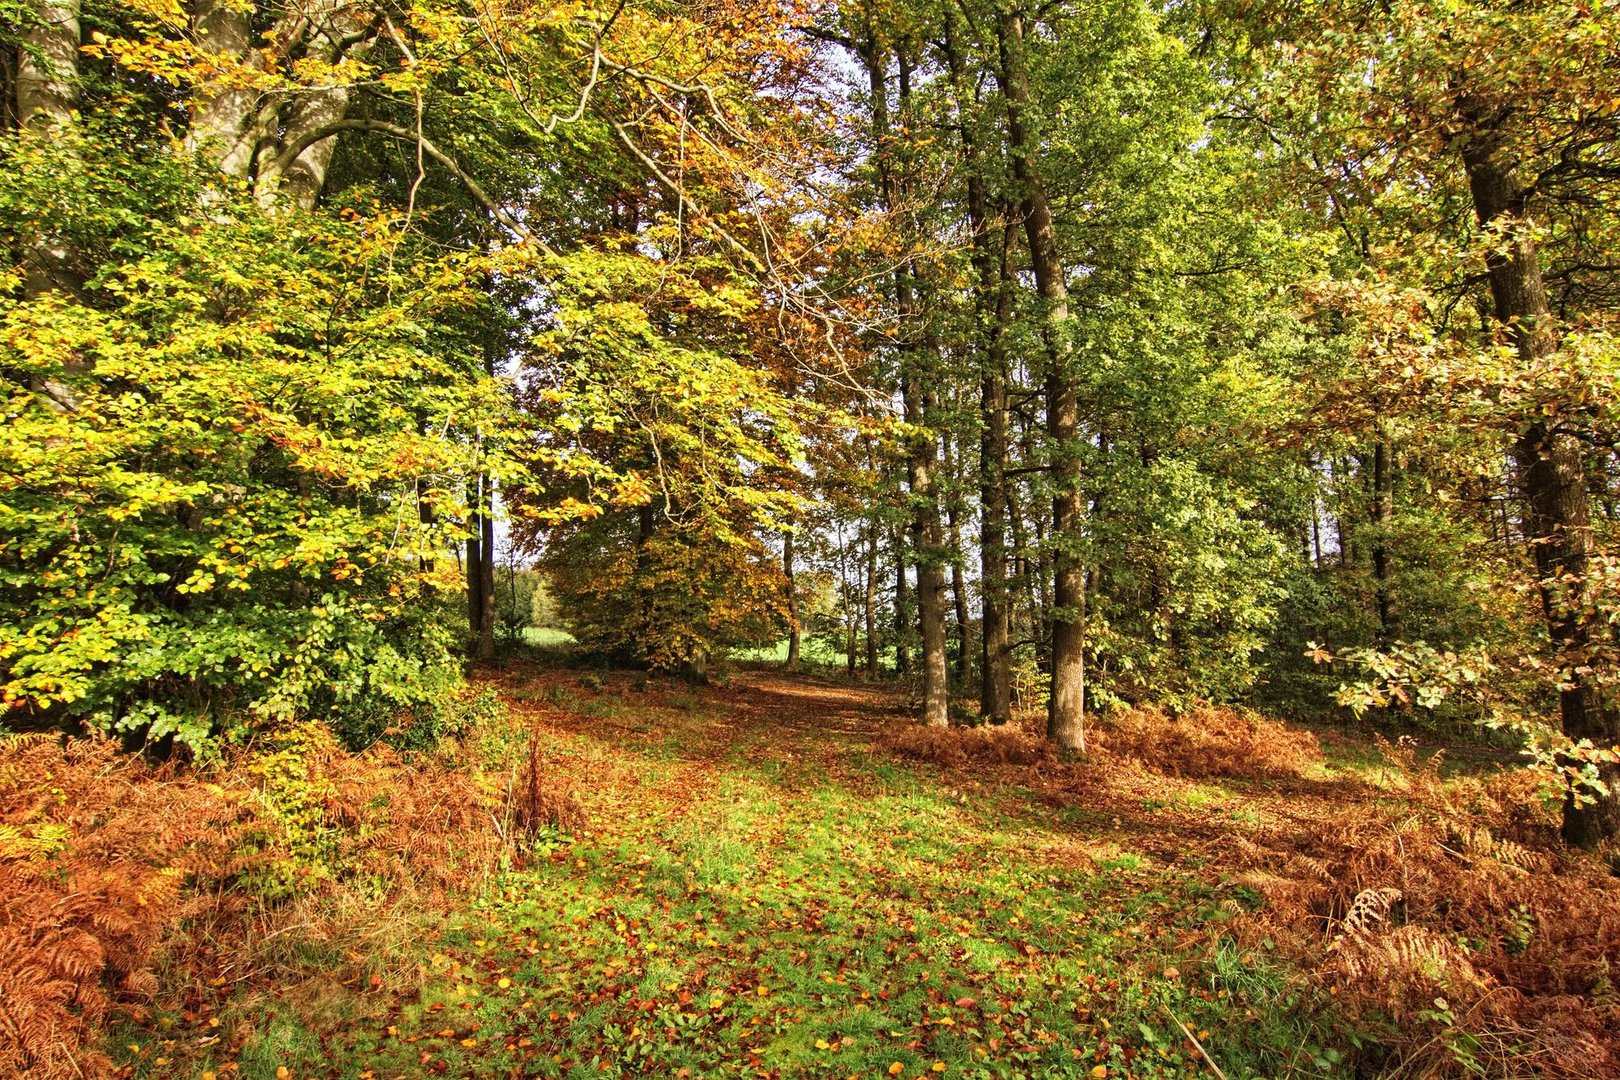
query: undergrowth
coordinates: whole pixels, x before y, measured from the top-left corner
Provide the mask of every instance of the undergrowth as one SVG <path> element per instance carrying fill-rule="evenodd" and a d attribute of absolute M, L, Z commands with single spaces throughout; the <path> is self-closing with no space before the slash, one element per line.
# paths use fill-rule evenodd
<path fill-rule="evenodd" d="M 516 718 L 484 718 L 431 748 L 348 752 L 320 724 L 291 725 L 213 765 L 151 764 L 99 741 L 9 737 L 0 756 L 0 1022 L 20 1036 L 0 1046 L 0 1075 L 166 1077 L 625 1075 L 1196 1077 L 1589 1077 L 1620 1074 L 1620 994 L 1614 987 L 1620 908 L 1605 862 L 1563 850 L 1534 775 L 1517 769 L 1447 775 L 1409 743 L 1384 744 L 1378 762 L 1329 762 L 1309 735 L 1247 713 L 1130 711 L 1093 725 L 1088 754 L 1062 760 L 1037 737 L 1033 718 L 1000 728 L 925 730 L 903 723 L 882 691 L 752 673 L 725 690 L 537 669 L 505 680 Z"/>
<path fill-rule="evenodd" d="M 1606 861 L 1561 846 L 1543 779 L 1525 768 L 1442 777 L 1442 755 L 1422 756 L 1411 741 L 1372 738 L 1382 760 L 1361 769 L 1332 769 L 1309 733 L 1245 713 L 1203 708 L 1176 718 L 1142 709 L 1112 715 L 1094 725 L 1085 758 L 1061 762 L 1035 734 L 1036 718 L 998 728 L 901 730 L 881 738 L 888 752 L 962 772 L 996 769 L 999 781 L 1025 783 L 1063 806 L 1088 807 L 1103 820 L 1129 798 L 1168 827 L 1189 823 L 1191 836 L 1178 853 L 1202 864 L 1233 907 L 1232 941 L 1273 950 L 1330 1000 L 1352 1036 L 1345 1065 L 1379 1077 L 1516 1076 L 1585 1077 L 1620 1074 L 1620 1003 L 1611 974 L 1620 960 L 1620 896 Z M 1235 779 L 1248 784 L 1241 795 L 1175 788 L 1173 777 Z M 1225 809 L 1227 823 L 1213 830 L 1196 826 L 1213 809 Z"/>
<path fill-rule="evenodd" d="M 347 751 L 327 725 L 313 721 L 285 726 L 209 762 L 153 764 L 106 739 L 9 736 L 0 741 L 0 1032 L 0 1075 L 48 1078 L 104 1075 L 114 1070 L 100 1034 L 107 1024 L 136 1031 L 155 1016 L 188 1015 L 200 1025 L 204 1062 L 253 1040 L 254 995 L 313 972 L 373 988 L 409 989 L 420 980 L 412 938 L 448 908 L 447 896 L 480 880 L 495 866 L 501 850 L 492 812 L 520 801 L 449 742 L 408 756 L 380 742 L 361 754 Z M 121 1051 L 155 1076 L 180 1070 L 173 1039 Z M 240 1024 L 222 1025 L 233 995 Z M 470 711 L 488 721 L 490 706 L 475 700 Z"/>

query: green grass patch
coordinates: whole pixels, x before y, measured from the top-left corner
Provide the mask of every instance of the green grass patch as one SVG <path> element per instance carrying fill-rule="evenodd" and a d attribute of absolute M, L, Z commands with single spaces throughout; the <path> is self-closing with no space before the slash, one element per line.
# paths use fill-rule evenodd
<path fill-rule="evenodd" d="M 635 698 L 582 704 L 580 713 L 657 726 L 659 739 L 602 735 L 588 722 L 546 750 L 561 760 L 589 750 L 601 773 L 634 777 L 594 791 L 581 774 L 594 829 L 547 846 L 526 868 L 505 870 L 465 903 L 437 938 L 421 943 L 425 989 L 319 1035 L 290 1014 L 257 1031 L 241 1053 L 242 1076 L 325 1074 L 576 1077 L 610 1075 L 912 1077 L 1135 1077 L 1141 1080 L 1208 1075 L 1176 1023 L 1195 1031 L 1231 1079 L 1331 1074 L 1336 1034 L 1284 970 L 1222 938 L 1232 899 L 1191 875 L 1104 840 L 1075 855 L 1081 834 L 1102 829 L 1086 810 L 1040 811 L 1027 792 L 1009 788 L 969 805 L 952 796 L 929 768 L 872 756 L 835 736 L 789 731 L 696 698 L 654 706 Z M 1224 813 L 1233 792 L 1202 785 L 1176 799 Z"/>

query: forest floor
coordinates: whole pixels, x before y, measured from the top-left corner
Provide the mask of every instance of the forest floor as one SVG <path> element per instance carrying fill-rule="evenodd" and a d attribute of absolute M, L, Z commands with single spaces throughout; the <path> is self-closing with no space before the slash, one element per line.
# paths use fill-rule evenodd
<path fill-rule="evenodd" d="M 191 1056 L 183 1074 L 154 1067 L 154 1030 L 174 1021 L 147 1020 L 122 1059 L 127 1075 L 283 1077 L 734 1075 L 830 1077 L 955 1076 L 1240 1077 L 1343 1076 L 1367 1031 L 1341 1020 L 1333 986 L 1306 976 L 1263 922 L 1237 928 L 1271 901 L 1265 885 L 1344 831 L 1346 807 L 1395 805 L 1405 799 L 1394 765 L 1359 754 L 1318 753 L 1312 734 L 1263 752 L 1303 758 L 1304 766 L 1205 768 L 1203 779 L 1112 755 L 1106 747 L 1085 761 L 961 759 L 919 751 L 908 707 L 897 691 L 764 671 L 738 671 L 727 685 L 696 690 L 674 682 L 519 665 L 485 676 L 507 703 L 510 728 L 532 740 L 547 780 L 575 794 L 589 821 L 571 834 L 543 828 L 524 859 L 510 859 L 405 947 L 410 980 L 321 977 L 263 989 L 221 1014 L 240 1033 L 219 1057 Z"/>

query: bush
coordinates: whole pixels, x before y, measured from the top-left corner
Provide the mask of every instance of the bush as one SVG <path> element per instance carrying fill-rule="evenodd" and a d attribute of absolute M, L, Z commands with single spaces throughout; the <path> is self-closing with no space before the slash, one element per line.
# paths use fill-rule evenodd
<path fill-rule="evenodd" d="M 34 723 L 88 724 L 134 738 L 204 747 L 222 729 L 316 716 L 329 717 L 352 745 L 368 743 L 398 712 L 431 709 L 461 678 L 442 598 L 460 596 L 461 580 L 441 554 L 457 538 L 470 464 L 459 424 L 490 420 L 502 398 L 454 339 L 424 340 L 424 319 L 463 317 L 482 299 L 462 273 L 441 274 L 432 260 L 394 260 L 398 237 L 358 216 L 268 212 L 246 197 L 207 191 L 161 136 L 88 121 L 74 133 L 14 133 L 0 143 L 0 246 L 22 251 L 39 206 L 60 207 L 59 227 L 95 258 L 95 279 L 80 296 L 25 296 L 14 274 L 0 275 L 0 359 L 8 419 L 0 428 L 0 468 L 7 476 L 6 510 L 0 524 L 0 699 Z M 373 274 L 394 274 L 388 289 L 375 288 Z"/>
<path fill-rule="evenodd" d="M 490 869 L 502 845 L 489 817 L 496 802 L 475 774 L 419 756 L 409 763 L 384 744 L 358 755 L 345 750 L 328 725 L 310 721 L 287 726 L 250 748 L 225 748 L 220 760 L 200 766 L 154 765 L 105 738 L 63 740 L 38 734 L 0 738 L 0 1032 L 0 1075 L 53 1079 L 105 1073 L 111 1067 L 95 1043 L 114 1010 L 140 1013 L 164 990 L 206 980 L 201 973 L 234 966 L 267 978 L 299 963 L 306 944 L 322 943 L 369 966 L 385 963 L 376 935 L 384 924 L 414 925 L 437 909 L 446 895 Z M 160 957 L 181 972 L 172 984 L 158 985 Z"/>

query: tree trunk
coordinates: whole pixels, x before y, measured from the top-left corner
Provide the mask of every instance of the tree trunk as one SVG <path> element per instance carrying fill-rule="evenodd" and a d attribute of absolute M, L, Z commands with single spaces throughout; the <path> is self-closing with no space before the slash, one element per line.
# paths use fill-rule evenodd
<path fill-rule="evenodd" d="M 481 474 L 473 483 L 467 548 L 467 566 L 469 617 L 472 658 L 478 661 L 491 661 L 495 655 L 495 621 L 496 603 L 494 569 L 493 483 L 489 477 Z"/>
<path fill-rule="evenodd" d="M 465 544 L 466 555 L 464 569 L 466 575 L 469 655 L 479 660 L 480 632 L 484 607 L 482 563 L 484 558 L 482 538 L 483 532 L 479 507 L 482 500 L 478 481 L 474 479 L 469 488 L 469 511 L 468 532 Z"/>
<path fill-rule="evenodd" d="M 949 725 L 949 694 L 944 607 L 943 537 L 936 480 L 937 440 L 928 427 L 932 418 L 927 403 L 927 386 L 932 376 L 923 343 L 909 338 L 918 319 L 916 282 L 913 268 L 902 264 L 894 273 L 896 313 L 904 339 L 900 346 L 901 392 L 905 421 L 914 427 L 906 458 L 911 515 L 909 525 L 917 575 L 917 608 L 922 670 L 922 721 L 929 726 Z M 886 209 L 894 214 L 903 206 L 904 180 L 894 159 L 896 144 L 890 131 L 887 80 L 888 54 L 873 43 L 865 50 L 873 104 L 873 124 L 882 193 Z M 899 98 L 902 110 L 908 108 L 910 91 L 908 58 L 899 54 Z M 908 248 L 913 238 L 906 235 Z"/>
<path fill-rule="evenodd" d="M 1586 611 L 1589 602 L 1588 563 L 1594 549 L 1583 450 L 1577 436 L 1539 418 L 1524 427 L 1515 444 L 1515 455 L 1527 503 L 1527 523 L 1535 552 L 1548 631 L 1564 671 L 1560 702 L 1563 733 L 1572 740 L 1588 739 L 1602 749 L 1620 744 L 1620 713 L 1605 702 L 1587 669 L 1591 630 Z M 1558 333 L 1546 297 L 1539 257 L 1526 211 L 1526 197 L 1515 166 L 1495 128 L 1495 118 L 1482 114 L 1464 100 L 1461 112 L 1474 124 L 1462 152 L 1477 216 L 1482 225 L 1502 227 L 1507 244 L 1493 248 L 1486 260 L 1496 317 L 1527 366 L 1542 364 L 1559 348 Z M 1589 848 L 1620 833 L 1620 766 L 1605 764 L 1598 771 L 1609 792 L 1577 806 L 1573 792 L 1565 797 L 1562 832 L 1567 843 Z"/>
<path fill-rule="evenodd" d="M 856 563 L 843 539 L 842 527 L 839 528 L 840 574 L 843 598 L 846 664 L 847 675 L 852 682 L 856 678 L 857 663 L 856 659 L 857 651 L 858 617 L 854 609 L 854 586 L 851 582 L 851 568 Z"/>
<path fill-rule="evenodd" d="M 923 723 L 928 726 L 949 726 L 949 695 L 944 608 L 945 581 L 941 563 L 943 543 L 934 479 L 934 440 L 931 434 L 915 437 L 907 466 L 913 514 L 910 526 L 917 570 L 917 605 L 922 665 Z M 906 422 L 920 426 L 925 424 L 921 395 L 912 382 L 902 382 Z"/>
<path fill-rule="evenodd" d="M 981 715 L 992 724 L 1009 722 L 1011 707 L 1011 600 L 1007 576 L 1007 542 L 1009 507 L 1006 472 L 1008 455 L 1007 412 L 1008 359 L 1006 353 L 1006 339 L 1012 316 L 1011 229 L 1005 230 L 997 274 L 993 328 L 985 355 L 980 387 L 983 424 L 979 481 L 981 498 L 981 626 L 982 632 L 981 691 Z"/>
<path fill-rule="evenodd" d="M 879 677 L 879 655 L 877 635 L 878 547 L 876 522 L 868 521 L 866 529 L 867 549 L 864 607 L 865 651 L 865 665 L 868 679 L 875 680 Z"/>
<path fill-rule="evenodd" d="M 1047 734 L 1061 749 L 1084 752 L 1084 571 L 1079 549 L 1083 505 L 1079 471 L 1080 413 L 1076 383 L 1070 371 L 1071 362 L 1068 293 L 1052 215 L 1036 160 L 1037 150 L 1028 127 L 1031 108 L 1029 79 L 1024 54 L 1024 27 L 1021 13 L 1005 9 L 999 17 L 1000 68 L 998 75 L 1007 112 L 1008 148 L 1014 177 L 1021 191 L 1024 226 L 1037 288 L 1042 303 L 1047 362 L 1045 389 L 1053 491 L 1052 530 L 1053 587 L 1051 685 Z"/>
<path fill-rule="evenodd" d="M 1387 646 L 1398 637 L 1393 600 L 1393 567 L 1388 545 L 1390 524 L 1393 514 L 1393 468 L 1389 433 L 1381 424 L 1375 436 L 1373 462 L 1373 496 L 1371 504 L 1371 518 L 1374 528 L 1372 555 L 1375 583 L 1375 599 L 1380 631 L 1380 644 Z"/>
<path fill-rule="evenodd" d="M 79 94 L 80 0 L 43 0 L 37 10 L 40 25 L 30 26 L 22 36 L 14 79 L 15 111 L 21 126 L 40 130 L 71 125 Z M 23 250 L 24 297 L 31 299 L 52 291 L 77 292 L 84 280 L 73 267 L 69 250 L 48 232 Z M 74 408 L 73 398 L 67 387 L 42 379 L 32 388 L 63 408 Z"/>
<path fill-rule="evenodd" d="M 980 254 L 981 310 L 988 308 L 992 317 L 983 354 L 980 385 L 982 424 L 979 479 L 981 506 L 981 627 L 982 647 L 980 709 L 982 718 L 993 724 L 1007 723 L 1011 717 L 1011 599 L 1007 574 L 1009 501 L 1006 475 L 1009 452 L 1007 405 L 1008 368 L 1007 338 L 1013 315 L 1013 268 L 1014 228 L 1010 223 L 1002 232 L 997 256 L 988 259 L 989 251 Z M 997 247 L 994 241 L 984 247 Z"/>
<path fill-rule="evenodd" d="M 979 352 L 981 435 L 978 477 L 980 493 L 981 652 L 980 713 L 990 723 L 1006 723 L 1010 718 L 1010 602 L 1007 578 L 1007 403 L 1008 361 L 1006 340 L 1013 307 L 1011 260 L 1016 229 L 1010 221 L 997 236 L 990 218 L 989 182 L 984 173 L 986 158 L 970 107 L 971 90 L 960 45 L 963 22 L 959 9 L 952 7 L 946 16 L 943 50 L 952 81 L 967 175 L 967 207 L 976 276 L 976 307 L 984 330 Z"/>
<path fill-rule="evenodd" d="M 191 103 L 192 121 L 185 140 L 188 149 L 202 153 L 229 178 L 251 182 L 255 196 L 267 205 L 281 198 L 303 209 L 311 208 L 320 197 L 337 144 L 336 134 L 317 135 L 346 116 L 353 89 L 346 84 L 304 89 L 295 94 L 262 91 L 241 85 L 230 68 L 252 73 L 278 62 L 280 58 L 254 46 L 247 8 L 221 0 L 203 0 L 193 18 L 198 49 L 216 58 L 221 70 L 218 86 L 200 85 Z M 303 8 L 287 16 L 267 35 L 282 48 L 332 65 L 372 47 L 364 26 L 334 0 L 317 0 L 313 9 Z"/>
<path fill-rule="evenodd" d="M 957 628 L 957 642 L 958 648 L 956 678 L 958 687 L 968 685 L 972 678 L 974 643 L 975 639 L 971 617 L 968 590 L 965 579 L 964 560 L 959 519 L 959 498 L 953 494 L 946 498 L 946 515 L 948 551 L 951 562 L 950 586 Z M 960 453 L 953 459 L 948 453 L 944 459 L 947 472 L 952 475 L 960 476 Z"/>
<path fill-rule="evenodd" d="M 797 670 L 800 663 L 801 641 L 801 629 L 798 600 L 796 590 L 794 560 L 794 533 L 788 530 L 784 533 L 783 546 L 783 571 L 786 582 L 786 591 L 789 631 L 786 666 L 789 671 Z"/>
<path fill-rule="evenodd" d="M 186 149 L 203 155 L 229 177 L 240 180 L 250 177 L 263 135 L 273 130 L 275 110 L 261 101 L 261 93 L 247 86 L 231 86 L 228 80 L 222 88 L 197 87 L 191 103 L 191 122 L 185 138 Z M 223 0 L 206 0 L 198 6 L 193 21 L 198 52 L 217 58 L 226 70 L 232 62 L 251 68 L 251 34 L 246 7 Z"/>
<path fill-rule="evenodd" d="M 898 675 L 909 676 L 912 670 L 909 651 L 911 606 L 907 576 L 907 563 L 903 535 L 897 527 L 891 537 L 895 568 L 895 606 L 894 617 L 896 660 L 896 671 Z"/>
<path fill-rule="evenodd" d="M 16 112 L 19 123 L 26 127 L 65 126 L 72 122 L 72 111 L 78 100 L 78 61 L 81 33 L 79 0 L 42 0 L 37 9 L 39 23 L 28 28 L 22 35 L 22 47 L 18 52 L 15 80 Z"/>

